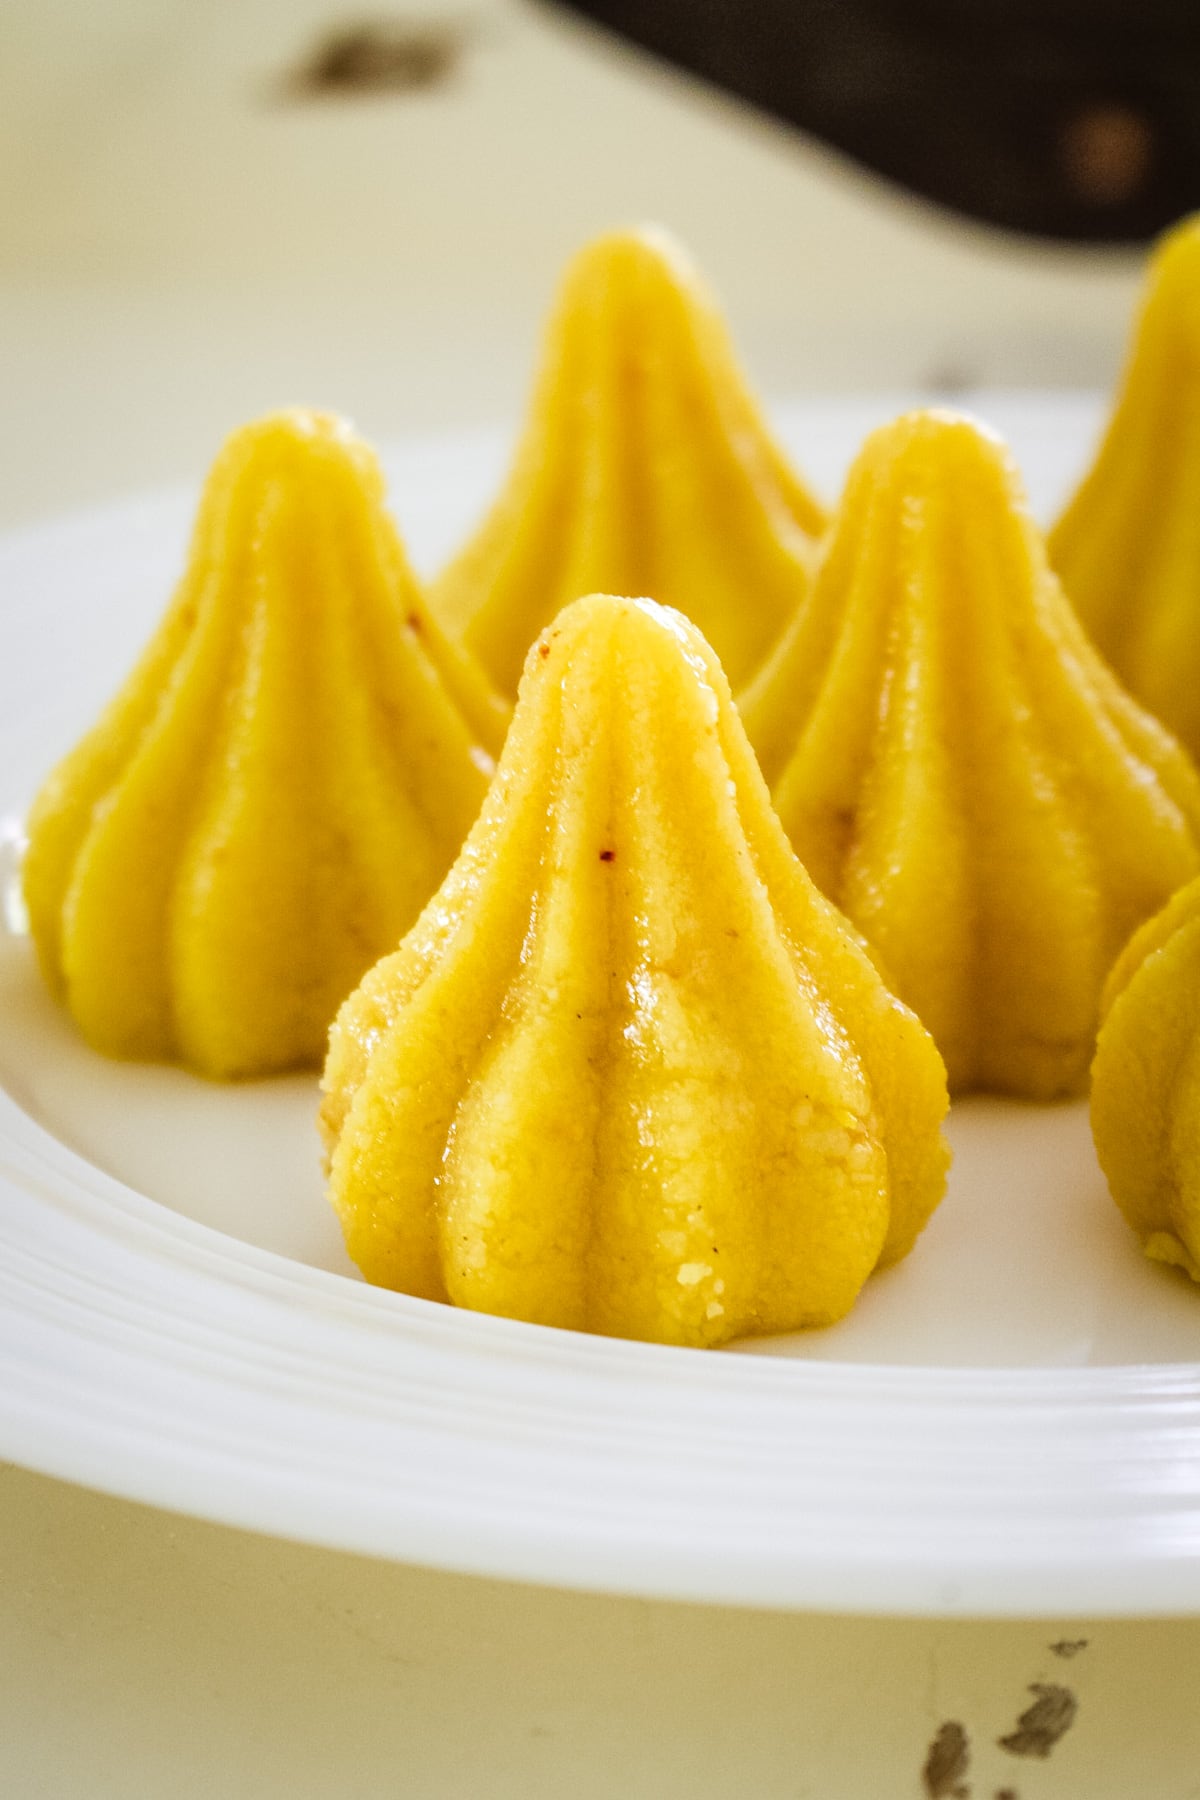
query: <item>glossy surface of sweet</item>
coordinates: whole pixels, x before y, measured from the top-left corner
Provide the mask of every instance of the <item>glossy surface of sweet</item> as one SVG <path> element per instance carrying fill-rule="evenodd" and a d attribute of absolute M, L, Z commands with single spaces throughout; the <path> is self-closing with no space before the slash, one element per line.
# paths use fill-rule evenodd
<path fill-rule="evenodd" d="M 695 1346 L 829 1322 L 847 1312 L 872 1267 L 906 1254 L 943 1191 L 947 1154 L 938 1129 L 946 1104 L 943 1067 L 925 1031 L 887 991 L 857 936 L 811 884 L 782 835 L 715 658 L 693 626 L 655 603 L 595 597 L 576 603 L 534 644 L 496 781 L 455 868 L 400 950 L 373 969 L 342 1009 L 332 1034 L 322 1124 L 331 1159 L 331 1191 L 351 1253 L 370 1280 L 416 1295 L 547 1324 Z"/>
<path fill-rule="evenodd" d="M 1180 1266 L 1200 1282 L 1200 880 L 1182 889 L 1134 935 L 1112 971 L 1104 994 L 1104 1016 L 1093 1067 L 1091 1117 L 1098 1157 L 1115 1200 L 1151 1258 Z"/>
<path fill-rule="evenodd" d="M 1096 459 L 1047 540 L 1051 560 L 1089 633 L 1131 692 L 1174 731 L 1193 754 L 1200 756 L 1200 403 L 1200 218 L 1198 214 L 1165 237 L 1152 262 L 1121 388 Z"/>
<path fill-rule="evenodd" d="M 179 1060 L 215 1077 L 248 1075 L 321 1062 L 330 1018 L 366 967 L 401 938 L 452 862 L 484 796 L 489 766 L 451 688 L 488 706 L 486 685 L 461 654 L 446 649 L 427 614 L 383 505 L 382 481 L 373 454 L 335 419 L 293 411 L 238 430 L 217 459 L 202 499 L 186 572 L 154 639 L 99 723 L 49 777 L 32 810 L 22 882 L 43 971 L 91 1043 L 112 1055 Z"/>
<path fill-rule="evenodd" d="M 781 630 L 805 584 L 811 540 L 825 525 L 824 511 L 790 468 L 766 426 L 736 362 L 723 321 L 682 252 L 664 233 L 646 230 L 609 234 L 586 247 L 568 268 L 550 321 L 530 411 L 506 483 L 483 524 L 431 588 L 431 604 L 452 634 L 459 634 L 504 693 L 514 693 L 529 644 L 566 604 L 592 591 L 652 595 L 685 611 L 709 638 L 735 688 L 750 676 Z"/>
<path fill-rule="evenodd" d="M 953 1090 L 984 1089 L 1044 1099 L 1081 1090 L 1086 1081 L 1104 976 L 1128 934 L 1199 868 L 1200 781 L 1184 752 L 1120 687 L 1087 640 L 1048 566 L 1013 464 L 1001 444 L 967 420 L 933 412 L 902 417 L 869 438 L 852 471 L 810 594 L 768 668 L 741 705 L 791 842 L 814 878 L 870 939 L 896 989 L 929 1027 L 946 1060 Z"/>

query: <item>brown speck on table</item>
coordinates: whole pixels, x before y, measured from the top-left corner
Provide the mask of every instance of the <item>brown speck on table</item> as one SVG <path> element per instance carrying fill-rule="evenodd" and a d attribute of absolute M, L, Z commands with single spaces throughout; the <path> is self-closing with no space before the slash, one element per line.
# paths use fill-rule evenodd
<path fill-rule="evenodd" d="M 1049 1648 L 1053 1654 L 1065 1659 L 1070 1659 L 1088 1647 L 1089 1640 L 1080 1638 L 1076 1640 L 1062 1639 L 1050 1644 Z"/>
<path fill-rule="evenodd" d="M 1028 1690 L 1035 1695 L 1034 1703 L 1021 1714 L 1013 1731 L 997 1740 L 999 1746 L 1014 1755 L 1047 1758 L 1060 1740 L 1070 1728 L 1078 1712 L 1078 1700 L 1070 1689 L 1052 1684 L 1033 1683 Z"/>
<path fill-rule="evenodd" d="M 929 1746 L 922 1774 L 925 1792 L 930 1800 L 967 1800 L 969 1790 L 965 1781 L 970 1765 L 970 1748 L 967 1734 L 961 1722 L 952 1720 L 942 1723 Z"/>
<path fill-rule="evenodd" d="M 455 71 L 462 55 L 464 34 L 460 24 L 445 20 L 381 19 L 344 24 L 326 33 L 285 81 L 284 90 L 290 98 L 353 97 L 365 94 L 394 94 L 428 90 L 443 84 Z"/>

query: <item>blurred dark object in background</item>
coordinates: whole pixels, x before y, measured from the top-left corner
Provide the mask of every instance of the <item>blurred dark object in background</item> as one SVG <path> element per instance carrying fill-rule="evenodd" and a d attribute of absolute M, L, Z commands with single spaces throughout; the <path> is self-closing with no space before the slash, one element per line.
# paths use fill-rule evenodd
<path fill-rule="evenodd" d="M 465 32 L 460 24 L 450 21 L 378 20 L 344 24 L 323 35 L 302 62 L 286 76 L 282 86 L 282 96 L 297 99 L 358 97 L 362 95 L 408 93 L 440 87 L 453 75 L 464 47 Z"/>
<path fill-rule="evenodd" d="M 563 0 L 571 8 L 839 148 L 884 175 L 937 202 L 992 224 L 1042 236 L 1081 240 L 1141 241 L 1200 203 L 1200 0 Z"/>

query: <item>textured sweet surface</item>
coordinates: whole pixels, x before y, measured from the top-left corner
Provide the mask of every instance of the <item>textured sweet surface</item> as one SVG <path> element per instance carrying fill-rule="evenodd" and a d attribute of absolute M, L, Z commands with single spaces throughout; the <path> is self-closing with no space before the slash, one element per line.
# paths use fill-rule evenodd
<path fill-rule="evenodd" d="M 887 992 L 858 938 L 810 883 L 779 830 L 717 662 L 694 627 L 656 604 L 595 597 L 575 604 L 532 648 L 515 720 L 486 806 L 449 878 L 399 952 L 376 967 L 342 1009 L 332 1035 L 322 1122 L 331 1154 L 332 1193 L 352 1255 L 370 1279 L 405 1291 L 544 1323 L 696 1345 L 831 1321 L 847 1311 L 874 1265 L 906 1253 L 943 1191 L 947 1156 L 938 1128 L 946 1106 L 943 1066 L 920 1023 Z"/>
<path fill-rule="evenodd" d="M 1135 934 L 1112 970 L 1104 995 L 1105 1014 L 1093 1067 L 1091 1113 L 1097 1154 L 1115 1200 L 1150 1257 L 1181 1266 L 1200 1281 L 1200 973 L 1200 880 L 1175 894 L 1166 906 Z"/>
<path fill-rule="evenodd" d="M 723 322 L 680 248 L 657 229 L 612 233 L 587 246 L 568 268 L 550 322 L 530 412 L 507 481 L 482 525 L 431 588 L 431 604 L 452 631 L 461 635 L 503 691 L 514 693 L 528 645 L 567 603 L 594 591 L 653 596 L 686 612 L 709 638 L 735 688 L 747 679 L 777 637 L 805 585 L 811 539 L 825 524 L 824 511 L 795 474 L 771 436 L 737 365 Z"/>
<path fill-rule="evenodd" d="M 329 1019 L 364 969 L 405 932 L 451 862 L 482 800 L 489 764 L 456 697 L 472 702 L 475 724 L 486 727 L 488 687 L 460 652 L 448 649 L 428 617 L 383 504 L 382 480 L 371 452 L 334 419 L 295 411 L 236 432 L 215 465 L 201 504 L 187 570 L 157 633 L 106 714 L 45 783 L 30 816 L 23 889 L 44 972 L 94 1046 L 117 1055 L 181 1060 L 212 1076 L 247 1075 L 321 1061 Z"/>
<path fill-rule="evenodd" d="M 869 937 L 898 992 L 928 1025 L 946 1060 L 953 1089 L 983 1088 L 1041 1099 L 1081 1090 L 1086 1082 L 1104 976 L 1128 934 L 1199 868 L 1200 781 L 1184 751 L 1123 691 L 1091 647 L 1050 571 L 1013 463 L 1001 444 L 966 419 L 916 412 L 870 436 L 853 469 L 810 593 L 758 683 L 742 698 L 743 715 L 792 843 L 813 877 Z"/>
<path fill-rule="evenodd" d="M 1100 649 L 1132 692 L 1174 731 L 1194 755 L 1200 755 L 1200 464 L 1200 215 L 1193 216 L 1164 237 L 1151 263 L 1121 388 L 1097 457 L 1048 538 L 1049 554 L 1069 597 Z"/>

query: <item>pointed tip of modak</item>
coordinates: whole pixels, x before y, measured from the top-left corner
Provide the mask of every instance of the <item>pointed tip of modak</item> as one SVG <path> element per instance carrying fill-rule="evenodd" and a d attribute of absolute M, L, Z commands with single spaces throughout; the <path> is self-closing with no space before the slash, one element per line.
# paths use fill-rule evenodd
<path fill-rule="evenodd" d="M 621 645 L 642 644 L 645 654 L 682 653 L 699 675 L 711 685 L 715 678 L 727 698 L 728 688 L 718 660 L 701 631 L 680 610 L 646 597 L 627 597 L 594 592 L 571 603 L 536 638 L 527 654 L 522 690 L 548 670 L 553 673 L 581 644 L 590 644 L 602 637 L 608 642 Z"/>
<path fill-rule="evenodd" d="M 623 321 L 639 321 L 636 330 L 643 330 L 648 319 L 675 320 L 686 318 L 719 321 L 723 333 L 727 328 L 716 300 L 688 249 L 663 226 L 651 222 L 610 229 L 583 244 L 567 262 L 558 289 L 556 309 L 562 321 L 607 319 L 609 330 L 620 328 Z"/>
<path fill-rule="evenodd" d="M 945 500 L 958 495 L 958 503 L 982 507 L 993 516 L 1006 515 L 1031 523 L 1026 491 L 1019 467 L 1007 444 L 991 427 L 968 414 L 941 408 L 912 410 L 878 427 L 864 442 L 848 474 L 841 510 L 862 518 L 868 498 L 890 493 L 899 501 L 923 494 Z"/>
<path fill-rule="evenodd" d="M 677 631 L 682 630 L 702 641 L 702 634 L 677 610 L 645 596 L 626 596 L 596 592 L 581 597 L 563 608 L 551 625 L 546 628 L 531 647 L 528 660 L 530 664 L 546 654 L 545 646 L 560 638 L 581 635 L 598 623 L 617 625 L 623 624 L 635 631 L 646 629 Z"/>
<path fill-rule="evenodd" d="M 375 452 L 346 419 L 317 409 L 295 406 L 265 414 L 236 428 L 226 437 L 208 472 L 201 518 L 212 516 L 212 507 L 222 508 L 236 495 L 251 496 L 281 481 L 295 493 L 305 492 L 314 482 L 327 492 L 331 479 L 341 492 L 359 492 L 370 506 L 383 504 L 384 480 Z"/>
<path fill-rule="evenodd" d="M 916 408 L 877 427 L 864 441 L 854 466 L 868 465 L 877 468 L 884 463 L 914 470 L 926 464 L 935 466 L 939 475 L 980 470 L 1003 472 L 1006 480 L 1019 480 L 1014 459 L 1004 440 L 990 426 L 969 414 L 946 408 Z"/>
<path fill-rule="evenodd" d="M 699 278 L 692 258 L 682 243 L 660 224 L 647 221 L 608 229 L 585 243 L 567 264 L 567 281 L 599 274 L 628 273 L 691 284 Z"/>
<path fill-rule="evenodd" d="M 274 410 L 244 423 L 230 435 L 233 440 L 243 437 L 256 440 L 275 439 L 306 444 L 330 441 L 346 443 L 357 440 L 352 424 L 342 416 L 313 407 L 295 405 Z"/>
<path fill-rule="evenodd" d="M 294 406 L 267 413 L 236 428 L 225 440 L 215 467 L 232 463 L 247 469 L 277 466 L 282 463 L 308 462 L 329 457 L 352 461 L 361 468 L 375 468 L 375 455 L 345 417 L 309 407 Z"/>

